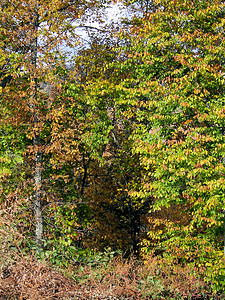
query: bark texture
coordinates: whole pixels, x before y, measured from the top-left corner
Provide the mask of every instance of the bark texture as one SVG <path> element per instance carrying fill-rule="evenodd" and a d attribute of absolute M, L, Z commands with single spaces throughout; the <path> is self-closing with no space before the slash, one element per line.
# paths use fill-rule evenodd
<path fill-rule="evenodd" d="M 39 127 L 39 121 L 37 113 L 36 104 L 38 100 L 37 97 L 38 82 L 37 79 L 37 66 L 38 44 L 38 29 L 39 25 L 38 4 L 38 0 L 35 5 L 35 9 L 34 13 L 32 33 L 33 33 L 33 37 L 31 41 L 31 90 L 30 109 L 32 117 L 33 125 L 33 136 L 34 158 L 35 165 L 34 168 L 34 185 L 35 183 L 34 192 L 34 205 L 35 227 L 35 239 L 37 247 L 37 251 L 40 251 L 42 242 L 43 234 L 43 220 L 41 204 L 42 192 L 42 153 Z"/>

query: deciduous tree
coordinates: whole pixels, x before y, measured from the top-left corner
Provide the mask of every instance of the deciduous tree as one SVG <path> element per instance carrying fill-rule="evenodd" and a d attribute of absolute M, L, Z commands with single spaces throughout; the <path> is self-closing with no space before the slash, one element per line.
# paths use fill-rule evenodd
<path fill-rule="evenodd" d="M 155 1 L 155 8 L 149 12 L 145 18 L 136 19 L 136 24 L 128 32 L 124 32 L 124 39 L 130 40 L 130 45 L 124 48 L 120 55 L 124 57 L 123 62 L 119 62 L 116 67 L 118 79 L 108 83 L 109 88 L 115 92 L 113 98 L 116 103 L 118 114 L 133 123 L 132 132 L 129 138 L 133 153 L 139 156 L 143 170 L 143 185 L 140 190 L 130 189 L 130 196 L 139 200 L 151 196 L 155 198 L 153 207 L 149 237 L 152 242 L 152 247 L 156 246 L 186 262 L 201 261 L 208 268 L 209 278 L 217 267 L 219 271 L 215 284 L 221 285 L 220 276 L 225 273 L 221 258 L 224 250 L 221 243 L 224 219 L 224 145 L 224 1 Z M 146 242 L 145 250 L 151 250 L 151 243 Z"/>
<path fill-rule="evenodd" d="M 74 1 L 48 1 L 28 0 L 26 1 L 15 0 L 1 3 L 0 17 L 1 29 L 1 68 L 1 88 L 3 102 L 1 104 L 1 108 L 6 117 L 9 115 L 8 122 L 18 130 L 20 125 L 26 123 L 25 136 L 33 141 L 29 148 L 29 153 L 33 158 L 33 178 L 34 182 L 33 197 L 33 206 L 36 225 L 35 226 L 36 231 L 35 236 L 37 247 L 40 248 L 43 236 L 43 218 L 42 214 L 43 188 L 43 180 L 42 175 L 44 167 L 43 156 L 45 152 L 45 143 L 50 139 L 46 139 L 45 131 L 49 106 L 53 105 L 54 100 L 59 95 L 62 84 L 65 79 L 59 74 L 58 69 L 66 70 L 66 65 L 69 61 L 65 54 L 69 47 L 75 47 L 78 40 L 74 30 L 74 21 L 84 12 L 87 7 L 89 8 L 96 4 L 95 1 L 87 3 L 85 2 L 78 3 Z M 51 91 L 50 93 L 43 93 L 42 84 L 47 84 Z M 10 115 L 5 111 L 10 107 Z"/>

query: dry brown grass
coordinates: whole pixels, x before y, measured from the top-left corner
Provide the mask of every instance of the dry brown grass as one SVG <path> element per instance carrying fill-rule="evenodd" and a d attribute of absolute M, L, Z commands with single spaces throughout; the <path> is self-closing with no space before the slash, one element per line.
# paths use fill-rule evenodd
<path fill-rule="evenodd" d="M 0 276 L 0 300 L 21 300 L 74 299 L 92 299 L 96 300 L 117 299 L 134 299 L 138 300 L 149 299 L 223 299 L 222 297 L 218 297 L 207 294 L 208 288 L 202 280 L 193 275 L 193 271 L 176 265 L 173 269 L 169 265 L 162 267 L 159 266 L 159 262 L 156 257 L 144 265 L 138 263 L 132 258 L 126 261 L 120 257 L 111 261 L 106 265 L 101 263 L 97 266 L 81 266 L 74 269 L 67 269 L 67 273 L 75 279 L 70 279 L 66 275 L 50 266 L 31 257 L 21 257 L 17 256 L 9 265 L 2 268 Z"/>
<path fill-rule="evenodd" d="M 36 259 L 31 257 L 27 258 L 17 257 L 12 264 L 3 268 L 1 272 L 0 285 L 0 299 L 29 299 L 33 300 L 46 299 L 60 299 L 64 296 L 69 295 L 72 290 L 75 290 L 75 286 L 72 281 L 67 278 L 60 273 L 55 271 L 47 265 L 37 261 Z"/>
<path fill-rule="evenodd" d="M 75 278 L 77 283 L 81 286 L 88 286 L 90 290 L 98 290 L 100 293 L 110 295 L 118 298 L 141 299 L 141 294 L 137 287 L 136 268 L 134 259 L 132 258 L 129 260 L 125 260 L 120 257 L 110 261 L 109 263 L 105 264 L 99 263 L 99 266 L 84 265 L 71 272 Z"/>
<path fill-rule="evenodd" d="M 188 267 L 184 267 L 177 265 L 172 265 L 162 261 L 156 257 L 152 257 L 149 261 L 144 264 L 135 260 L 134 258 L 129 258 L 129 260 L 125 260 L 120 257 L 111 261 L 106 265 L 101 263 L 97 266 L 83 266 L 74 271 L 70 271 L 81 286 L 89 286 L 90 290 L 98 289 L 102 294 L 106 291 L 117 298 L 124 299 L 175 299 L 206 299 L 210 294 L 208 287 L 200 277 L 196 269 Z M 214 297 L 213 299 L 218 299 Z"/>

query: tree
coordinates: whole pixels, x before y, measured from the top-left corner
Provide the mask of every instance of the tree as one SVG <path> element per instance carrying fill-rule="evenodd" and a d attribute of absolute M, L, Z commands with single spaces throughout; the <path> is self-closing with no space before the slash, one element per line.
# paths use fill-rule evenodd
<path fill-rule="evenodd" d="M 159 250 L 179 257 L 180 261 L 191 263 L 201 261 L 203 266 L 208 266 L 208 277 L 212 276 L 213 270 L 219 269 L 219 275 L 215 279 L 214 283 L 220 285 L 224 270 L 223 265 L 220 259 L 223 253 L 221 242 L 224 218 L 223 212 L 224 206 L 224 90 L 224 3 L 220 1 L 200 1 L 188 2 L 178 1 L 172 2 L 166 1 L 156 1 L 156 10 L 150 11 L 143 19 L 135 20 L 136 24 L 123 37 L 131 42 L 122 52 L 124 60 L 114 65 L 117 79 L 107 85 L 114 91 L 113 99 L 116 104 L 118 114 L 132 122 L 132 132 L 129 139 L 132 144 L 132 152 L 139 156 L 142 168 L 143 180 L 143 186 L 140 190 L 130 189 L 130 196 L 143 201 L 150 196 L 154 198 L 149 227 L 149 238 L 143 250 L 148 252 L 157 246 Z"/>
<path fill-rule="evenodd" d="M 33 0 L 22 1 L 16 0 L 14 1 L 4 1 L 1 5 L 0 17 L 1 29 L 1 67 L 2 70 L 1 77 L 2 96 L 4 97 L 4 103 L 0 104 L 3 111 L 10 107 L 10 118 L 6 113 L 6 118 L 14 127 L 19 128 L 18 124 L 26 124 L 26 137 L 33 140 L 33 144 L 29 146 L 29 153 L 33 158 L 33 175 L 34 183 L 33 202 L 35 221 L 35 236 L 37 248 L 41 247 L 43 235 L 43 219 L 41 206 L 43 201 L 43 182 L 42 177 L 44 165 L 43 164 L 44 145 L 46 141 L 45 131 L 49 106 L 53 103 L 55 98 L 59 95 L 62 84 L 65 79 L 58 72 L 59 67 L 64 71 L 69 60 L 65 57 L 66 47 L 74 47 L 77 41 L 77 37 L 74 31 L 74 20 L 88 8 L 85 2 L 77 4 L 75 1 L 39 1 Z M 51 90 L 51 95 L 44 93 L 41 87 L 43 83 L 47 83 Z M 87 4 L 89 8 L 97 3 L 94 1 Z M 18 85 L 16 89 L 14 85 Z"/>
<path fill-rule="evenodd" d="M 82 96 L 74 93 L 75 103 L 83 97 L 83 103 L 88 103 L 85 108 L 85 125 L 79 128 L 86 129 L 82 133 L 83 148 L 85 148 L 91 158 L 88 169 L 87 182 L 88 183 L 84 194 L 92 209 L 94 221 L 96 228 L 93 223 L 94 239 L 99 241 L 97 247 L 118 245 L 120 247 L 126 247 L 138 256 L 139 248 L 140 235 L 143 235 L 143 217 L 146 213 L 151 201 L 151 197 L 146 197 L 146 200 L 142 202 L 137 198 L 129 196 L 128 192 L 131 188 L 140 189 L 142 175 L 138 155 L 131 153 L 132 147 L 129 140 L 132 130 L 132 121 L 126 115 L 120 116 L 121 110 L 115 97 L 120 96 L 114 85 L 123 78 L 123 74 L 118 77 L 116 64 L 123 64 L 123 57 L 120 52 L 120 40 L 115 38 L 111 44 L 99 42 L 96 36 L 90 48 L 83 51 L 77 59 L 80 63 L 81 75 Z M 124 236 L 129 237 L 125 246 Z"/>
<path fill-rule="evenodd" d="M 56 7 L 53 3 L 31 2 L 20 3 L 18 0 L 18 6 L 4 6 L 2 17 L 3 26 L 2 30 L 8 38 L 2 49 L 4 55 L 2 79 L 3 92 L 2 97 L 2 110 L 8 109 L 3 126 L 6 131 L 6 125 L 11 124 L 13 130 L 21 132 L 18 145 L 12 142 L 15 154 L 19 149 L 23 160 L 23 178 L 26 183 L 21 192 L 26 198 L 32 195 L 31 182 L 32 175 L 34 180 L 34 193 L 32 197 L 34 205 L 34 214 L 36 218 L 36 244 L 40 250 L 44 229 L 48 247 L 59 246 L 65 250 L 69 246 L 79 246 L 85 243 L 84 233 L 90 236 L 90 222 L 94 223 L 100 237 L 107 220 L 104 225 L 104 219 L 114 219 L 107 228 L 107 239 L 101 243 L 97 239 L 99 249 L 109 244 L 117 243 L 122 248 L 123 241 L 122 232 L 130 233 L 133 248 L 137 247 L 138 217 L 131 202 L 128 209 L 126 192 L 117 192 L 116 188 L 126 189 L 126 176 L 120 173 L 121 163 L 125 169 L 126 159 L 121 153 L 112 173 L 111 168 L 107 163 L 105 157 L 106 149 L 111 147 L 113 155 L 119 155 L 112 149 L 119 147 L 120 134 L 114 119 L 108 113 L 113 109 L 111 100 L 104 97 L 93 97 L 90 87 L 98 76 L 99 80 L 110 77 L 110 72 L 104 72 L 105 64 L 114 60 L 118 51 L 113 49 L 116 39 L 112 38 L 111 29 L 107 31 L 109 38 L 105 37 L 104 29 L 97 30 L 98 38 L 93 34 L 91 48 L 82 51 L 74 64 L 64 52 L 68 49 L 60 48 L 62 43 L 68 43 L 70 52 L 72 45 L 72 39 L 77 40 L 71 24 L 78 15 L 71 10 L 76 6 L 61 1 Z M 106 181 L 112 182 L 112 177 L 116 177 L 113 183 L 116 189 L 108 196 Z M 104 217 L 100 215 L 98 208 L 103 202 L 108 212 Z M 97 188 L 92 176 L 98 170 L 97 177 L 104 178 Z M 95 191 L 104 193 L 105 197 L 92 197 Z M 6 26 L 9 21 L 14 25 L 10 27 Z M 116 235 L 112 228 L 117 228 Z M 102 35 L 99 42 L 99 31 Z M 18 86 L 20 86 L 20 92 L 18 96 Z M 119 200 L 112 202 L 117 196 Z M 105 181 L 105 171 L 108 177 Z M 71 36 L 67 39 L 69 31 Z"/>

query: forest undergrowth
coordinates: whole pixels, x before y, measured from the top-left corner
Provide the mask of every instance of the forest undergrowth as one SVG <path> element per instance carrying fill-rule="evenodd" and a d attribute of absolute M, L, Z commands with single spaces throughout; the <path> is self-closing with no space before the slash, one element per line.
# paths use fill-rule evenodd
<path fill-rule="evenodd" d="M 46 256 L 44 250 L 38 253 L 25 247 L 27 239 L 24 232 L 18 230 L 11 215 L 17 215 L 19 206 L 16 201 L 13 206 L 1 210 L 1 226 L 0 281 L 0 300 L 36 300 L 59 299 L 67 300 L 78 299 L 140 299 L 138 300 L 157 299 L 225 299 L 223 295 L 214 295 L 209 284 L 205 283 L 202 276 L 196 267 L 184 266 L 177 264 L 172 264 L 161 257 L 154 255 L 146 261 L 138 259 L 131 255 L 125 258 L 120 252 L 113 251 L 109 248 L 102 252 L 97 252 L 91 251 L 85 256 L 79 259 L 76 263 L 68 261 L 66 265 L 57 265 L 57 261 L 51 260 L 52 256 Z"/>
<path fill-rule="evenodd" d="M 41 261 L 32 256 L 23 256 L 18 253 L 12 252 L 11 257 L 1 256 L 1 260 L 6 262 L 1 264 L 0 295 L 0 299 L 38 299 L 68 299 L 146 299 L 224 299 L 223 295 L 214 295 L 207 284 L 199 277 L 195 269 L 191 269 L 186 267 L 166 265 L 162 266 L 158 258 L 154 257 L 149 261 L 144 264 L 132 258 L 126 259 L 119 257 L 113 259 L 106 263 L 100 261 L 96 262 L 79 264 L 77 267 L 71 266 L 64 269 L 53 266 L 46 262 Z"/>

